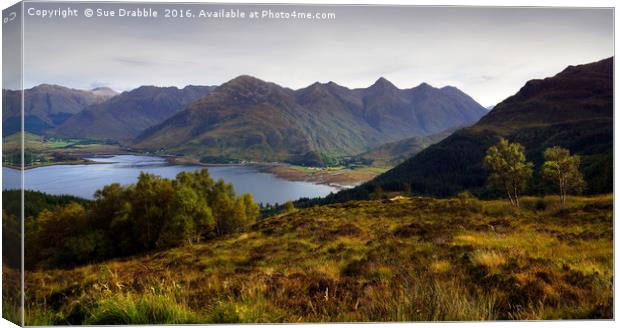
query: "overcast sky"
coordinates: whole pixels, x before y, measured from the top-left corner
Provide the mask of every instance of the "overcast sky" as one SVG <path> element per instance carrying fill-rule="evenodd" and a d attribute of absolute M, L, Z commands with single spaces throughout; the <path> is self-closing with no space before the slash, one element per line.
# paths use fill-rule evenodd
<path fill-rule="evenodd" d="M 527 80 L 554 75 L 566 66 L 596 61 L 613 55 L 613 11 L 608 9 L 416 7 L 332 7 L 320 6 L 292 7 L 272 5 L 267 7 L 218 5 L 140 5 L 157 9 L 162 16 L 164 8 L 191 8 L 196 15 L 202 9 L 238 8 L 247 12 L 270 8 L 274 11 L 310 10 L 336 13 L 335 20 L 310 21 L 257 19 L 217 20 L 212 19 L 84 18 L 83 9 L 133 7 L 126 4 L 71 4 L 28 3 L 25 8 L 47 9 L 71 7 L 79 10 L 80 17 L 63 19 L 25 16 L 24 65 L 24 86 L 29 87 L 43 83 L 52 83 L 77 88 L 108 86 L 119 91 L 132 89 L 141 85 L 176 86 L 221 84 L 239 75 L 247 74 L 294 89 L 304 87 L 316 81 L 325 82 L 332 81 L 351 88 L 370 86 L 378 77 L 385 77 L 401 88 L 409 88 L 425 82 L 437 87 L 453 85 L 467 93 L 484 106 L 494 105 L 517 91 Z"/>

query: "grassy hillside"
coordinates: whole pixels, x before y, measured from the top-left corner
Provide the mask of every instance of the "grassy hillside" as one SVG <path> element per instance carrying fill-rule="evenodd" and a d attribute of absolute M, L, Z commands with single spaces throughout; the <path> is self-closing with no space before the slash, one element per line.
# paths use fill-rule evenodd
<path fill-rule="evenodd" d="M 557 197 L 523 198 L 523 208 L 516 208 L 503 201 L 480 201 L 465 196 L 459 199 L 401 198 L 390 200 L 359 201 L 298 210 L 256 223 L 244 232 L 185 247 L 65 270 L 30 271 L 26 273 L 26 324 L 115 324 L 225 322 L 312 322 L 337 321 L 452 320 L 613 318 L 613 241 L 612 196 L 570 197 L 566 207 L 561 207 Z"/>

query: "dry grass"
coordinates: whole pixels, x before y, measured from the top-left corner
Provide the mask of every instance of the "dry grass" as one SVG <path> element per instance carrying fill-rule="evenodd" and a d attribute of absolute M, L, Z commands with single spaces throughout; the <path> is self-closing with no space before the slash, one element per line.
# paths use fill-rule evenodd
<path fill-rule="evenodd" d="M 536 198 L 521 209 L 512 208 L 506 202 L 450 199 L 410 198 L 396 202 L 382 201 L 355 202 L 304 209 L 257 223 L 247 232 L 191 246 L 70 269 L 27 272 L 27 303 L 32 323 L 67 324 L 129 322 L 133 323 L 228 322 L 316 322 L 452 320 L 612 318 L 613 244 L 612 198 L 608 196 L 570 198 L 568 207 L 560 207 L 553 198 L 543 198 L 544 208 Z M 170 311 L 162 311 L 161 304 L 169 305 Z"/>

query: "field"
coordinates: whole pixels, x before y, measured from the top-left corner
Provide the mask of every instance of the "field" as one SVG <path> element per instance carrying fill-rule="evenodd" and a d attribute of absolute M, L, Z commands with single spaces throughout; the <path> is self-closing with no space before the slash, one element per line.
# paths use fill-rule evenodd
<path fill-rule="evenodd" d="M 564 207 L 554 195 L 543 198 L 526 197 L 519 209 L 502 200 L 482 201 L 469 197 L 446 199 L 397 197 L 389 200 L 358 201 L 291 211 L 256 223 L 244 232 L 184 247 L 69 269 L 27 271 L 26 276 L 26 324 L 115 324 L 182 323 L 385 321 L 613 318 L 613 199 L 611 195 L 591 197 L 570 197 Z"/>
<path fill-rule="evenodd" d="M 266 171 L 284 179 L 296 181 L 307 181 L 334 186 L 338 188 L 345 186 L 357 185 L 370 180 L 389 169 L 385 167 L 360 166 L 353 168 L 349 168 L 344 166 L 324 167 L 309 167 L 293 165 L 280 164 L 282 165 L 263 165 Z"/>
<path fill-rule="evenodd" d="M 109 154 L 122 154 L 128 152 L 115 143 L 101 140 L 66 138 L 59 138 L 45 137 L 29 133 L 25 133 L 24 138 L 24 155 L 25 163 L 27 168 L 59 164 L 89 164 L 91 162 L 82 158 L 96 154 L 100 155 Z M 20 161 L 21 135 L 17 133 L 3 138 L 3 165 L 14 167 Z"/>

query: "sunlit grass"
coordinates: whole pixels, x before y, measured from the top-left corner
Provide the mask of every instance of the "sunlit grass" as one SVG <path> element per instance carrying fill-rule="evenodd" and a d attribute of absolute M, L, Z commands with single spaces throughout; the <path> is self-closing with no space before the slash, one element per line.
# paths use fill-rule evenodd
<path fill-rule="evenodd" d="M 611 318 L 613 299 L 613 224 L 611 213 L 613 198 L 607 195 L 594 197 L 570 197 L 568 207 L 558 207 L 553 197 L 527 199 L 528 206 L 517 210 L 504 201 L 440 200 L 425 198 L 407 198 L 398 202 L 380 201 L 355 202 L 300 210 L 260 222 L 244 232 L 190 246 L 65 270 L 32 271 L 27 274 L 29 323 L 66 323 L 70 319 L 80 323 L 229 323 L 374 321 Z"/>
<path fill-rule="evenodd" d="M 431 262 L 430 267 L 431 272 L 436 273 L 445 273 L 449 272 L 452 267 L 452 266 L 449 261 L 445 260 L 436 260 Z"/>
<path fill-rule="evenodd" d="M 488 268 L 492 270 L 497 270 L 500 266 L 505 264 L 507 260 L 505 255 L 498 251 L 491 251 L 481 250 L 473 253 L 473 262 L 478 265 L 486 266 Z"/>

